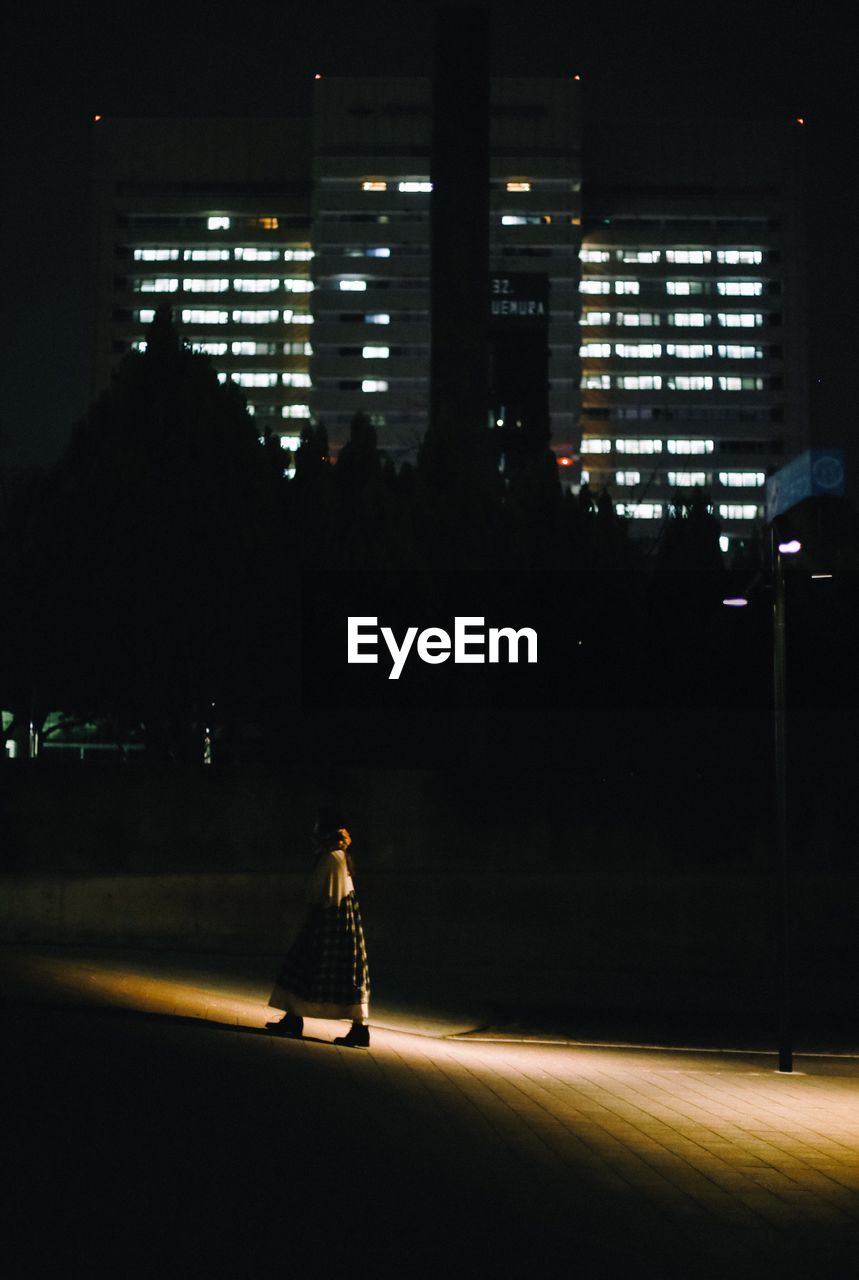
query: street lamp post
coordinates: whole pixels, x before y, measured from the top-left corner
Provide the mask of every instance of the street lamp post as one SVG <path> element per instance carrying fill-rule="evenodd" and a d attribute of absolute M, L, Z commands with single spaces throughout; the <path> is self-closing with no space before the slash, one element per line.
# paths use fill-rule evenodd
<path fill-rule="evenodd" d="M 792 870 L 789 838 L 787 804 L 786 713 L 786 609 L 783 552 L 789 554 L 799 549 L 798 544 L 780 544 L 774 528 L 772 534 L 773 586 L 774 766 L 777 854 L 780 872 L 778 937 L 779 1003 L 778 1071 L 788 1073 L 793 1071 L 792 998 L 790 940 Z"/>

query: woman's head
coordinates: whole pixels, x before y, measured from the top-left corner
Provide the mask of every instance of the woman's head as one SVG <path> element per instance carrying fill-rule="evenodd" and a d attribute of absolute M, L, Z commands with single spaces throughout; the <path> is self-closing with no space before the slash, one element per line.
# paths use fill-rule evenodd
<path fill-rule="evenodd" d="M 351 841 L 346 825 L 346 820 L 341 811 L 329 806 L 324 806 L 319 809 L 314 829 L 314 836 L 319 846 L 324 846 L 346 848 Z"/>

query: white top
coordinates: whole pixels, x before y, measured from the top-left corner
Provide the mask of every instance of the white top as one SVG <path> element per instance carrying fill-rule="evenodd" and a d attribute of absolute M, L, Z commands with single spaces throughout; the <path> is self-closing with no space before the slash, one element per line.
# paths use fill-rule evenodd
<path fill-rule="evenodd" d="M 327 905 L 338 905 L 355 888 L 349 872 L 345 852 L 337 848 L 319 857 L 308 885 L 308 902 L 312 904 Z"/>

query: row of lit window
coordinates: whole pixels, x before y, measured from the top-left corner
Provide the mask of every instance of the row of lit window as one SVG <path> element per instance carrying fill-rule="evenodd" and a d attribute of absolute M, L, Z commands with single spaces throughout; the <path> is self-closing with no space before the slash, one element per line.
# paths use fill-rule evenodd
<path fill-rule="evenodd" d="M 650 343 L 606 343 L 591 342 L 581 345 L 579 354 L 582 358 L 599 359 L 615 356 L 628 359 L 649 359 L 662 357 L 663 353 L 668 357 L 687 359 L 708 358 L 714 356 L 714 346 L 709 344 L 670 344 Z M 764 349 L 758 346 L 738 344 L 723 344 L 715 347 L 715 352 L 720 358 L 733 359 L 745 359 L 762 358 Z"/>
<path fill-rule="evenodd" d="M 301 372 L 289 372 L 280 374 L 273 372 L 233 372 L 229 374 L 223 373 L 218 374 L 219 381 L 226 382 L 228 379 L 243 388 L 270 388 L 280 385 L 297 388 L 308 388 L 312 385 L 309 374 Z"/>
<path fill-rule="evenodd" d="M 613 448 L 617 453 L 649 455 L 663 453 L 663 444 L 667 452 L 678 455 L 701 455 L 713 453 L 716 443 L 709 439 L 647 439 L 643 438 L 623 439 L 612 439 L 590 437 L 581 441 L 581 454 L 610 454 Z"/>
<path fill-rule="evenodd" d="M 609 390 L 613 389 L 647 391 L 666 389 L 672 391 L 711 391 L 715 389 L 726 392 L 747 391 L 759 391 L 764 389 L 764 378 L 757 376 L 695 374 L 666 376 L 649 374 L 620 375 L 600 374 L 586 374 L 581 379 L 581 388 L 591 390 Z"/>
<path fill-rule="evenodd" d="M 188 262 L 228 261 L 232 259 L 246 261 L 310 261 L 315 256 L 312 249 L 262 249 L 251 246 L 231 248 L 187 248 L 183 249 L 159 247 L 136 248 L 133 254 L 134 260 L 157 262 L 182 260 Z"/>
<path fill-rule="evenodd" d="M 209 215 L 206 219 L 207 230 L 229 230 L 233 224 L 230 216 L 222 215 Z M 280 224 L 277 216 L 263 216 L 253 220 L 262 230 L 270 231 L 278 229 Z M 248 221 L 244 217 L 243 222 Z"/>
<path fill-rule="evenodd" d="M 582 294 L 593 295 L 605 295 L 613 293 L 619 295 L 637 295 L 640 291 L 640 281 L 633 280 L 583 279 L 579 284 L 579 290 Z M 763 292 L 763 281 L 715 281 L 718 294 L 722 296 L 760 296 Z M 666 293 L 672 296 L 692 296 L 711 292 L 711 281 L 694 280 L 696 281 L 664 281 Z"/>
<path fill-rule="evenodd" d="M 417 193 L 430 193 L 433 188 L 433 183 L 425 178 L 400 180 L 391 186 L 396 186 L 396 190 L 402 193 L 412 194 Z M 383 192 L 388 190 L 388 181 L 381 179 L 366 179 L 361 182 L 361 190 L 368 192 Z"/>
<path fill-rule="evenodd" d="M 713 250 L 703 248 L 643 249 L 627 248 L 606 249 L 582 248 L 579 256 L 583 263 L 604 263 L 614 259 L 625 263 L 652 264 L 659 263 L 663 254 L 667 262 L 680 265 L 708 265 L 713 259 Z M 759 249 L 726 248 L 715 251 L 715 259 L 719 264 L 734 265 L 759 265 L 763 260 L 763 252 Z"/>
<path fill-rule="evenodd" d="M 231 343 L 211 341 L 189 343 L 191 351 L 210 356 L 223 356 L 229 353 L 234 356 L 295 355 L 311 356 L 313 352 L 311 344 L 307 342 L 277 343 L 267 343 L 248 341 L 235 341 Z M 132 349 L 143 353 L 148 348 L 145 338 L 132 342 Z"/>
<path fill-rule="evenodd" d="M 666 322 L 669 326 L 695 328 L 705 327 L 713 323 L 714 317 L 713 313 L 683 312 L 666 313 L 652 312 L 643 313 L 598 311 L 586 311 L 582 313 L 581 323 L 590 326 L 607 326 L 613 323 L 619 326 L 632 327 L 647 327 L 660 325 Z M 760 327 L 763 323 L 763 315 L 759 313 L 741 312 L 737 313 L 720 312 L 715 315 L 716 320 L 722 327 Z"/>
<path fill-rule="evenodd" d="M 637 519 L 661 519 L 663 515 L 663 503 L 639 503 L 617 502 L 614 507 L 619 516 Z M 731 519 L 748 521 L 757 519 L 762 513 L 757 504 L 719 504 L 718 512 L 720 519 Z M 727 545 L 720 540 L 723 550 L 727 550 Z"/>
<path fill-rule="evenodd" d="M 764 472 L 718 472 L 719 483 L 724 487 L 735 488 L 759 488 L 763 486 L 766 478 Z M 703 486 L 708 483 L 708 474 L 702 471 L 670 471 L 666 473 L 668 484 L 672 487 L 688 487 Z M 633 487 L 641 484 L 641 472 L 636 470 L 619 470 L 614 473 L 615 483 L 621 487 Z"/>
<path fill-rule="evenodd" d="M 183 324 L 255 324 L 272 323 L 295 324 L 313 324 L 313 317 L 310 313 L 287 310 L 235 310 L 231 312 L 206 309 L 204 310 L 182 310 L 181 319 Z M 135 314 L 141 324 L 151 324 L 155 315 L 154 310 L 142 309 Z"/>
<path fill-rule="evenodd" d="M 186 278 L 181 281 L 182 291 L 196 293 L 202 292 L 209 293 L 227 292 L 230 288 L 238 292 L 273 292 L 282 288 L 289 292 L 302 293 L 311 292 L 314 287 L 313 282 L 305 278 L 292 278 L 270 279 L 248 278 L 227 279 L 210 277 L 202 278 Z M 148 277 L 132 280 L 132 287 L 136 292 L 177 292 L 181 282 L 175 278 Z"/>
<path fill-rule="evenodd" d="M 310 407 L 306 404 L 292 404 L 282 406 L 280 410 L 280 416 L 285 419 L 309 419 L 311 415 Z M 249 403 L 246 409 L 251 416 L 258 416 L 258 408 L 262 411 L 259 416 L 268 416 L 269 406 L 259 406 Z M 219 375 L 219 379 L 222 383 L 226 381 L 225 375 Z"/>

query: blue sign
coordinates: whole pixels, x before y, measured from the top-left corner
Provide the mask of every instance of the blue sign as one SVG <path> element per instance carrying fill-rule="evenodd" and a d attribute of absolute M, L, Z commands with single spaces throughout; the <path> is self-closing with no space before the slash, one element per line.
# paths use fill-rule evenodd
<path fill-rule="evenodd" d="M 844 494 L 844 454 L 841 448 L 815 448 L 803 453 L 770 476 L 766 482 L 766 519 L 770 522 L 806 498 L 819 495 L 840 496 Z"/>

